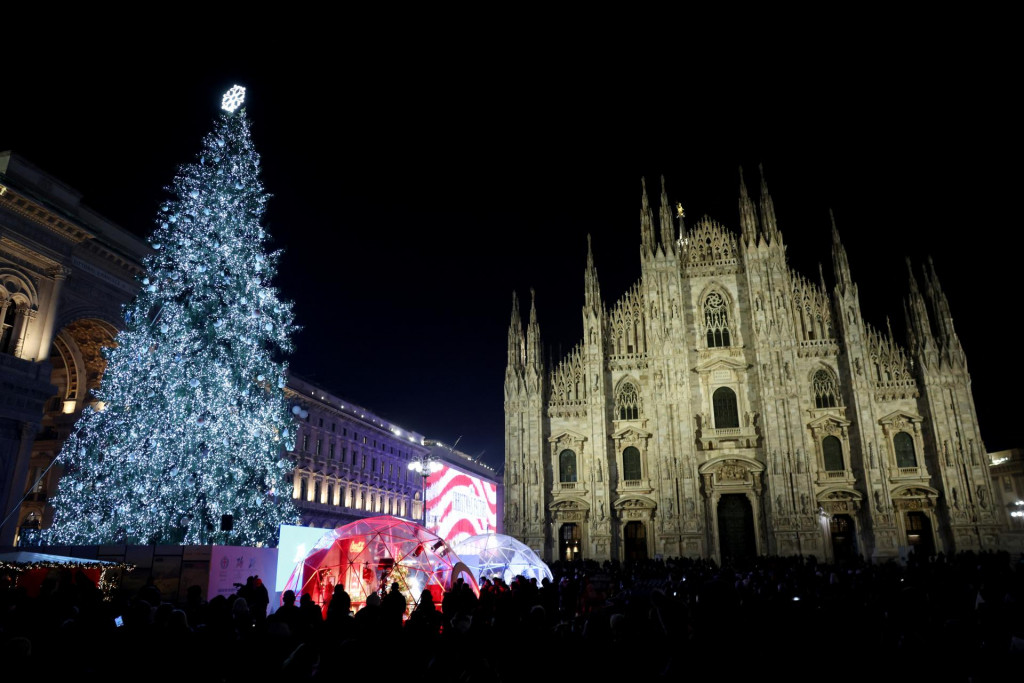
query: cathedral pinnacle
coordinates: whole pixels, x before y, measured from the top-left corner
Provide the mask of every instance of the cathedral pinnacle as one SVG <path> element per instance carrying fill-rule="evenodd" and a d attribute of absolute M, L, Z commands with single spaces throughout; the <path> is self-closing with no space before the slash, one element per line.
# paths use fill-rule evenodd
<path fill-rule="evenodd" d="M 847 254 L 843 245 L 840 239 L 833 212 L 830 208 L 829 213 L 831 222 L 832 238 L 832 252 L 833 268 L 836 280 L 837 287 L 844 296 L 853 285 Z"/>
<path fill-rule="evenodd" d="M 939 281 L 932 258 L 928 256 L 926 260 L 927 266 L 925 273 L 926 286 L 934 314 L 940 345 L 947 350 L 949 361 L 956 361 L 963 357 L 962 349 L 954 327 L 953 320 L 948 301 Z"/>
<path fill-rule="evenodd" d="M 512 312 L 508 335 L 508 368 L 512 371 L 517 372 L 521 372 L 525 358 L 525 350 L 522 326 L 522 321 L 518 302 L 518 298 L 514 290 L 512 296 Z"/>
<path fill-rule="evenodd" d="M 645 178 L 642 177 L 642 196 L 641 219 L 641 247 L 644 253 L 649 254 L 653 254 L 655 247 L 655 239 L 653 229 L 653 217 L 648 198 Z"/>
<path fill-rule="evenodd" d="M 599 316 L 601 309 L 601 303 L 599 282 L 592 251 L 591 235 L 587 234 L 587 256 L 585 274 L 585 292 L 584 315 L 594 315 Z"/>
<path fill-rule="evenodd" d="M 740 190 L 739 207 L 741 231 L 741 236 L 745 245 L 756 244 L 758 229 L 756 216 L 753 204 L 750 198 L 745 184 L 742 165 L 739 168 Z"/>
<path fill-rule="evenodd" d="M 760 197 L 761 221 L 761 225 L 766 241 L 770 244 L 775 244 L 781 237 L 778 230 L 773 201 L 768 190 L 763 170 L 763 166 L 759 164 L 759 170 L 761 178 Z"/>
<path fill-rule="evenodd" d="M 664 175 L 661 178 L 660 220 L 661 238 L 661 246 L 666 254 L 671 254 L 675 245 L 673 220 L 672 213 L 672 208 L 668 200 Z"/>
<path fill-rule="evenodd" d="M 532 368 L 539 373 L 542 364 L 540 333 L 535 302 L 535 290 L 530 288 L 531 302 L 526 337 L 526 358 L 525 363 L 527 368 Z"/>
<path fill-rule="evenodd" d="M 910 259 L 906 257 L 906 264 L 908 271 L 910 293 L 907 304 L 908 332 L 908 339 L 912 340 L 911 349 L 927 365 L 927 356 L 930 356 L 935 347 L 926 305 L 917 283 Z"/>

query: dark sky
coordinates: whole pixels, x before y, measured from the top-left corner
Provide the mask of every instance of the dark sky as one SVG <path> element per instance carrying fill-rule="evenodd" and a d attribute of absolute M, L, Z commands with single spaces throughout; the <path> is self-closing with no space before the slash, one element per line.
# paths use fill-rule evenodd
<path fill-rule="evenodd" d="M 146 236 L 178 165 L 193 160 L 217 113 L 221 94 L 236 83 L 248 88 L 247 107 L 271 199 L 265 225 L 284 255 L 278 281 L 302 325 L 290 367 L 311 381 L 404 427 L 452 444 L 498 468 L 503 456 L 503 380 L 512 292 L 527 306 L 534 287 L 543 340 L 552 355 L 567 351 L 580 339 L 587 234 L 591 234 L 603 297 L 612 304 L 639 277 L 639 179 L 645 175 L 655 204 L 664 173 L 671 203 L 682 202 L 691 225 L 704 213 L 738 232 L 738 167 L 755 195 L 762 163 L 792 266 L 816 282 L 820 261 L 832 286 L 829 210 L 834 212 L 869 323 L 884 329 L 887 316 L 902 341 L 907 256 L 917 266 L 932 256 L 967 357 L 987 449 L 1023 446 L 1016 404 L 1022 377 L 1018 347 L 1020 138 L 998 47 L 967 57 L 960 48 L 922 56 L 883 39 L 884 58 L 868 59 L 820 40 L 814 55 L 794 51 L 776 60 L 750 53 L 737 65 L 725 49 L 717 61 L 699 51 L 633 71 L 606 58 L 564 54 L 558 60 L 447 50 L 404 54 L 400 64 L 344 47 L 290 58 L 281 50 L 260 58 L 219 57 L 185 63 L 165 51 L 153 57 L 137 45 L 127 52 L 76 53 L 73 68 L 53 69 L 34 59 L 9 66 L 15 77 L 0 109 L 0 150 L 13 150 L 83 193 L 84 202 L 132 232 Z"/>

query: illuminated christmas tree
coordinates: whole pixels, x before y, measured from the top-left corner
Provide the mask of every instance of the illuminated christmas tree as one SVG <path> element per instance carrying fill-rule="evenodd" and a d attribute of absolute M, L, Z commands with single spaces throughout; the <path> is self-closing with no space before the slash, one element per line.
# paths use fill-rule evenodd
<path fill-rule="evenodd" d="M 191 544 L 276 545 L 280 523 L 297 523 L 287 478 L 291 466 L 281 457 L 285 445 L 292 450 L 295 430 L 283 393 L 294 325 L 292 308 L 271 284 L 281 252 L 267 252 L 268 237 L 261 223 L 268 197 L 259 179 L 260 168 L 242 101 L 245 90 L 237 86 L 225 95 L 223 108 L 195 163 L 181 166 L 171 189 L 173 198 L 160 206 L 139 295 L 125 310 L 125 327 L 106 354 L 108 363 L 97 397 L 101 403 L 86 409 L 58 457 L 65 470 L 54 500 L 53 544 Z"/>

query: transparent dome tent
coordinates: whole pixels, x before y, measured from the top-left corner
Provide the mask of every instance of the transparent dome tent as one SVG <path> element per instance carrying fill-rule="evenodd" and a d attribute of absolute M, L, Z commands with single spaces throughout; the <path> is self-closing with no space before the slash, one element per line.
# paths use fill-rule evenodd
<path fill-rule="evenodd" d="M 307 592 L 318 605 L 326 607 L 338 586 L 349 594 L 353 610 L 357 611 L 365 605 L 367 596 L 382 589 L 390 590 L 395 583 L 406 598 L 407 614 L 416 606 L 424 589 L 430 590 L 435 603 L 439 605 L 444 595 L 460 577 L 479 596 L 479 588 L 472 572 L 444 540 L 419 524 L 393 516 L 377 516 L 356 521 L 326 532 L 292 571 L 284 590 L 292 590 L 297 598 Z"/>
<path fill-rule="evenodd" d="M 533 550 L 513 537 L 495 533 L 488 533 L 471 536 L 455 543 L 452 547 L 461 560 L 479 580 L 496 576 L 500 576 L 504 582 L 509 583 L 518 575 L 537 579 L 538 583 L 544 578 L 553 579 L 552 573 L 547 565 Z"/>

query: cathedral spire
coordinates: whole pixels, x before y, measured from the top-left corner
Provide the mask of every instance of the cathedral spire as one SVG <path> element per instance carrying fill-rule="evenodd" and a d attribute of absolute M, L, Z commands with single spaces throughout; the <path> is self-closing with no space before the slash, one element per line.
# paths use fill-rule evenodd
<path fill-rule="evenodd" d="M 756 215 L 753 203 L 749 195 L 745 184 L 742 165 L 739 168 L 740 188 L 739 209 L 740 214 L 741 236 L 743 243 L 746 245 L 756 244 L 758 228 Z"/>
<path fill-rule="evenodd" d="M 642 177 L 642 196 L 641 219 L 641 249 L 644 254 L 653 254 L 655 249 L 655 239 L 653 227 L 653 216 L 648 199 L 645 178 Z"/>
<path fill-rule="evenodd" d="M 954 327 L 952 315 L 950 311 L 948 300 L 942 289 L 932 259 L 929 255 L 927 259 L 927 270 L 925 271 L 926 289 L 931 300 L 932 310 L 936 318 L 936 326 L 940 345 L 948 351 L 951 360 L 963 357 L 963 351 Z"/>
<path fill-rule="evenodd" d="M 834 274 L 836 279 L 836 284 L 840 292 L 845 295 L 853 284 L 847 254 L 840 238 L 832 210 L 830 208 L 829 213 L 831 222 L 832 234 L 832 257 Z"/>
<path fill-rule="evenodd" d="M 908 328 L 908 338 L 911 352 L 924 360 L 930 357 L 935 348 L 935 344 L 932 334 L 927 309 L 913 272 L 912 265 L 908 257 L 906 263 L 908 271 L 910 293 L 906 303 L 906 312 Z"/>
<path fill-rule="evenodd" d="M 599 317 L 602 307 L 599 282 L 592 252 L 591 239 L 591 234 L 587 235 L 587 257 L 585 275 L 585 291 L 584 314 Z"/>
<path fill-rule="evenodd" d="M 517 294 L 513 290 L 512 301 L 512 311 L 510 324 L 508 334 L 508 368 L 517 372 L 521 372 L 525 358 L 525 350 L 521 316 L 519 307 Z"/>
<path fill-rule="evenodd" d="M 525 362 L 526 368 L 535 370 L 539 376 L 540 371 L 543 366 L 543 360 L 541 354 L 541 348 L 540 333 L 535 304 L 535 292 L 531 287 L 530 291 L 531 297 L 531 303 L 529 315 L 529 321 L 526 334 L 526 347 Z"/>
<path fill-rule="evenodd" d="M 666 254 L 670 254 L 674 252 L 675 242 L 674 228 L 671 208 L 668 201 L 664 175 L 661 176 L 660 220 L 661 238 L 662 248 Z"/>
<path fill-rule="evenodd" d="M 777 225 L 773 201 L 767 187 L 763 171 L 763 166 L 759 164 L 759 170 L 761 178 L 760 197 L 761 226 L 766 240 L 769 244 L 774 244 L 781 239 Z"/>
<path fill-rule="evenodd" d="M 523 389 L 524 372 L 525 346 L 521 318 L 517 295 L 513 289 L 512 300 L 512 312 L 508 335 L 508 360 L 506 368 L 504 389 L 506 399 L 511 399 L 519 395 Z"/>

